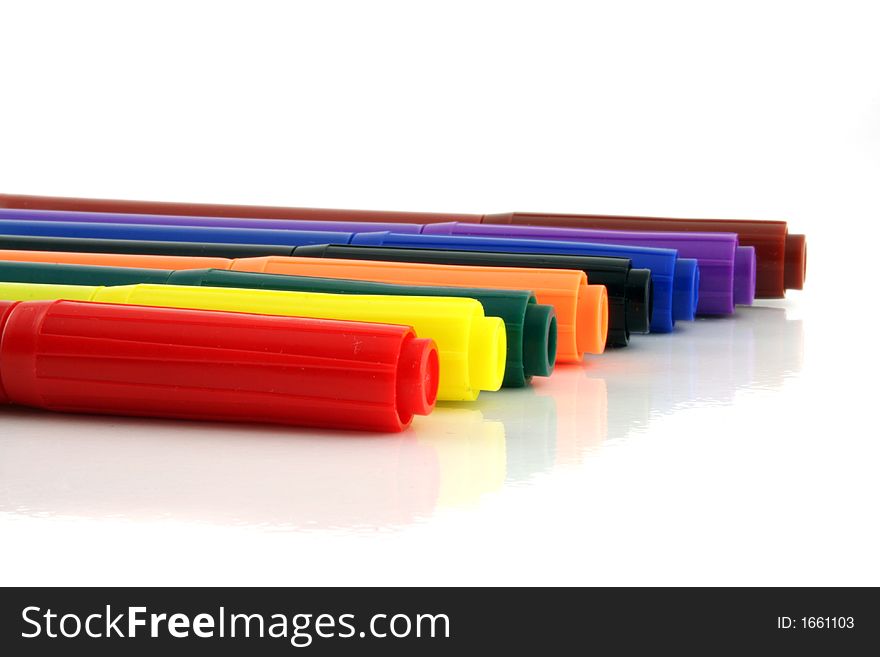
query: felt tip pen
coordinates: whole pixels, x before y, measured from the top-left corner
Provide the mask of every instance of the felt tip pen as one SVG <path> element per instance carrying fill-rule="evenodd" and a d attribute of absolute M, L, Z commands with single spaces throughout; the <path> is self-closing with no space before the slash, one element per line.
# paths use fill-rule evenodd
<path fill-rule="evenodd" d="M 330 258 L 284 257 L 269 256 L 264 258 L 243 258 L 232 261 L 232 270 L 294 275 L 349 279 L 387 283 L 397 282 L 418 286 L 449 286 L 466 292 L 473 285 L 503 291 L 531 290 L 540 304 L 546 304 L 554 308 L 557 328 L 556 354 L 559 362 L 580 362 L 585 354 L 599 354 L 604 351 L 608 332 L 609 303 L 606 286 L 589 284 L 586 275 L 581 270 L 524 268 L 358 260 L 342 260 Z"/>
<path fill-rule="evenodd" d="M 440 234 L 401 234 L 385 231 L 372 233 L 358 233 L 353 235 L 350 244 L 357 245 L 518 253 L 611 257 L 630 259 L 633 267 L 650 270 L 653 286 L 653 307 L 650 324 L 650 331 L 664 333 L 672 331 L 676 320 L 692 320 L 695 316 L 698 293 L 699 270 L 695 260 L 679 258 L 675 250 L 653 248 L 545 240 L 517 239 L 486 237 L 468 237 Z"/>
<path fill-rule="evenodd" d="M 59 300 L 0 302 L 0 404 L 16 404 L 55 411 L 208 420 L 276 423 L 314 427 L 397 432 L 407 427 L 415 415 L 427 415 L 433 408 L 439 372 L 437 353 L 432 340 L 416 337 L 411 328 L 402 326 L 171 308 L 146 307 Z"/>
<path fill-rule="evenodd" d="M 804 235 L 790 233 L 786 221 L 669 218 L 586 214 L 565 214 L 520 212 L 493 214 L 409 212 L 215 204 L 119 200 L 0 194 L 0 207 L 13 208 L 135 213 L 325 221 L 344 221 L 427 224 L 449 222 L 566 227 L 612 230 L 737 233 L 740 245 L 754 247 L 756 255 L 756 298 L 783 298 L 786 289 L 802 289 L 806 271 L 806 239 Z"/>
<path fill-rule="evenodd" d="M 584 272 L 591 284 L 605 285 L 608 296 L 608 314 L 607 345 L 615 347 L 627 346 L 631 333 L 648 333 L 653 301 L 651 271 L 644 269 L 633 269 L 629 259 L 591 256 L 475 251 L 419 248 L 379 247 L 360 245 L 309 245 L 293 248 L 294 256 L 356 260 L 403 262 L 417 262 L 434 264 L 490 266 L 507 268 L 518 267 L 545 269 L 572 269 Z"/>
<path fill-rule="evenodd" d="M 303 242 L 298 231 L 329 231 L 360 232 L 390 231 L 394 233 L 448 235 L 565 241 L 626 246 L 671 249 L 678 251 L 679 257 L 696 259 L 700 270 L 699 301 L 697 311 L 701 314 L 731 314 L 735 304 L 751 304 L 754 298 L 755 261 L 753 247 L 739 247 L 736 234 L 729 233 L 652 233 L 510 225 L 492 225 L 458 222 L 425 225 L 344 221 L 339 222 L 190 216 L 183 215 L 104 213 L 45 210 L 0 209 L 0 222 L 13 220 L 17 221 L 68 222 L 107 224 L 145 224 L 153 226 L 189 226 L 287 230 L 296 231 L 296 242 Z M 632 257 L 634 266 L 652 269 L 650 265 L 641 261 L 637 250 Z M 676 315 L 676 319 L 687 319 L 688 308 L 684 305 Z M 272 239 L 272 234 L 259 233 L 264 240 Z M 324 242 L 345 243 L 338 238 L 331 239 Z M 679 295 L 679 305 L 688 297 Z M 655 271 L 655 287 L 660 273 Z M 658 290 L 656 294 L 658 298 L 663 294 Z"/>
<path fill-rule="evenodd" d="M 502 319 L 495 317 L 486 317 L 479 302 L 464 298 L 318 294 L 301 292 L 145 284 L 111 287 L 0 283 L 0 300 L 36 300 L 61 299 L 123 304 L 148 305 L 262 314 L 268 314 L 393 324 L 412 326 L 419 337 L 433 339 L 437 346 L 440 369 L 437 398 L 441 400 L 473 401 L 482 390 L 498 390 L 502 384 L 506 355 L 506 334 Z"/>
<path fill-rule="evenodd" d="M 0 281 L 11 282 L 97 286 L 113 286 L 146 283 L 197 286 L 280 290 L 337 294 L 358 294 L 473 298 L 481 303 L 487 316 L 501 317 L 507 333 L 507 352 L 503 387 L 523 387 L 534 376 L 550 376 L 556 360 L 557 334 L 556 316 L 553 306 L 538 304 L 533 293 L 523 290 L 400 285 L 355 280 L 210 269 L 171 270 L 30 262 L 13 262 L 0 260 Z"/>
<path fill-rule="evenodd" d="M 254 258 L 226 259 L 197 257 L 52 251 L 0 250 L 0 260 L 41 263 L 53 263 L 161 269 L 198 269 L 206 267 L 265 273 L 406 284 L 417 286 L 439 286 L 471 289 L 476 287 L 511 291 L 530 290 L 534 292 L 538 303 L 552 306 L 555 310 L 557 325 L 557 358 L 559 362 L 580 362 L 585 353 L 598 354 L 604 351 L 608 329 L 608 298 L 605 285 L 591 285 L 583 271 L 570 269 L 536 269 L 521 267 L 505 267 L 355 260 L 271 256 Z"/>

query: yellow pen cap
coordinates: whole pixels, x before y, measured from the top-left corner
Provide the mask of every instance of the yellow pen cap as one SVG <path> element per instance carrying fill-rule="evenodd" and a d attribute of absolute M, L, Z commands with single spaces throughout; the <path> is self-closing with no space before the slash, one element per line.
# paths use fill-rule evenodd
<path fill-rule="evenodd" d="M 485 317 L 481 303 L 473 299 L 464 298 L 329 294 L 255 289 L 197 287 L 145 284 L 111 287 L 0 283 L 0 300 L 65 299 L 137 305 L 159 306 L 369 322 L 412 326 L 419 337 L 433 339 L 437 345 L 440 368 L 438 400 L 474 401 L 482 390 L 497 391 L 502 383 L 506 359 L 506 330 L 500 317 Z"/>

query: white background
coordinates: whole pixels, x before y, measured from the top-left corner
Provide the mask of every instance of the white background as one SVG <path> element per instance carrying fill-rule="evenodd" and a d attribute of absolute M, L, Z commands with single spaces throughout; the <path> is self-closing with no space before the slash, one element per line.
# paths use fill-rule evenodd
<path fill-rule="evenodd" d="M 880 584 L 878 563 L 877 268 L 880 155 L 880 43 L 876 2 L 744 2 L 162 2 L 0 2 L 0 188 L 15 193 L 461 212 L 551 211 L 786 219 L 809 239 L 807 290 L 739 312 L 735 318 L 682 324 L 674 335 L 637 337 L 630 348 L 587 360 L 525 390 L 486 394 L 471 407 L 442 407 L 401 436 L 364 436 L 261 427 L 53 415 L 27 410 L 0 410 L 0 584 L 840 584 Z"/>

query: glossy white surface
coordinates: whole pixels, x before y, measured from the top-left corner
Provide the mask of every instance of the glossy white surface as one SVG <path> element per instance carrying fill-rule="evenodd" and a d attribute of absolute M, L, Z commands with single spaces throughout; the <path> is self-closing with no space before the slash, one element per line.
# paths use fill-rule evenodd
<path fill-rule="evenodd" d="M 807 289 L 724 318 L 681 324 L 673 335 L 635 337 L 630 348 L 586 360 L 524 390 L 487 394 L 471 406 L 443 406 L 399 437 L 325 433 L 266 427 L 59 415 L 0 408 L 0 584 L 764 584 L 880 584 L 878 563 L 877 296 L 876 254 L 880 211 L 880 48 L 871 4 L 740 3 L 725 10 L 703 3 L 436 3 L 153 3 L 134 10 L 117 3 L 26 3 L 2 7 L 4 80 L 0 110 L 0 192 L 448 211 L 540 210 L 671 215 L 785 218 L 810 241 Z"/>
<path fill-rule="evenodd" d="M 674 335 L 637 338 L 630 348 L 592 359 L 582 367 L 566 367 L 529 389 L 486 394 L 475 405 L 445 405 L 398 437 L 316 433 L 278 428 L 52 415 L 24 410 L 4 410 L 0 454 L 0 526 L 5 536 L 4 582 L 99 581 L 108 583 L 211 582 L 282 584 L 362 582 L 384 583 L 749 582 L 857 582 L 875 574 L 878 447 L 867 431 L 853 431 L 841 410 L 854 390 L 831 384 L 823 367 L 821 318 L 803 317 L 802 303 L 786 302 L 739 310 L 737 317 L 684 324 Z M 834 557 L 845 546 L 846 560 Z"/>

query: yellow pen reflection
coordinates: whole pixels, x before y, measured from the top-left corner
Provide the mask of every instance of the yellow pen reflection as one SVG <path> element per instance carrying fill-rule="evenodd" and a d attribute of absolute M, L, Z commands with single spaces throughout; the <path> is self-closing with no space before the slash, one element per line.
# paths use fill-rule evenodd
<path fill-rule="evenodd" d="M 442 508 L 474 506 L 484 494 L 499 490 L 504 484 L 506 473 L 505 425 L 497 421 L 487 421 L 480 410 L 467 406 L 448 406 L 444 405 L 437 406 L 427 422 L 415 423 L 412 428 L 420 445 L 428 447 L 435 452 L 440 472 L 438 503 Z"/>

